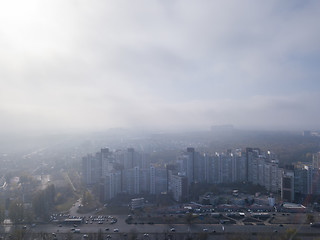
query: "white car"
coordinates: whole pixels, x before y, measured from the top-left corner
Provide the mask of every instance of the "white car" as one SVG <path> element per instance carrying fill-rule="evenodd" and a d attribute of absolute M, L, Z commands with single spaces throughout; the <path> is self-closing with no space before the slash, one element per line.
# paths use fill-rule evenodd
<path fill-rule="evenodd" d="M 116 232 L 119 232 L 119 229 L 116 228 L 112 231 Z"/>

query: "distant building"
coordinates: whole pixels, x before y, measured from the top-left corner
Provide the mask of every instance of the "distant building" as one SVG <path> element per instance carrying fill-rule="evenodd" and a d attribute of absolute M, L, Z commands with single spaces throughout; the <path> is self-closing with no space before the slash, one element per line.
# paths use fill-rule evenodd
<path fill-rule="evenodd" d="M 295 193 L 302 196 L 307 195 L 320 195 L 320 180 L 319 182 L 320 176 L 320 169 L 318 168 L 314 168 L 314 163 L 310 164 L 298 164 L 296 165 L 294 170 L 295 188 Z"/>
<path fill-rule="evenodd" d="M 116 172 L 108 173 L 105 177 L 101 178 L 100 195 L 100 201 L 102 202 L 107 201 L 113 198 L 118 194 L 121 192 L 121 172 L 119 171 Z"/>
<path fill-rule="evenodd" d="M 196 153 L 194 148 L 189 147 L 188 149 L 187 147 L 186 157 L 187 155 L 186 162 L 186 171 L 189 184 L 193 182 L 195 182 L 195 167 L 196 157 Z"/>
<path fill-rule="evenodd" d="M 140 192 L 143 193 L 149 193 L 150 191 L 150 170 L 148 169 L 140 169 L 139 172 L 139 176 L 140 174 L 139 178 Z"/>
<path fill-rule="evenodd" d="M 141 159 L 141 155 L 132 148 L 128 148 L 126 152 L 124 154 L 124 168 L 126 169 L 130 169 L 134 167 L 142 167 Z"/>
<path fill-rule="evenodd" d="M 302 136 L 308 137 L 311 136 L 311 131 L 307 130 L 305 130 L 302 132 Z"/>
<path fill-rule="evenodd" d="M 316 169 L 320 169 L 320 152 L 316 152 L 318 153 L 313 154 L 312 163 L 312 167 Z"/>
<path fill-rule="evenodd" d="M 167 169 L 165 168 L 163 168 L 151 166 L 150 169 L 150 194 L 160 194 L 166 192 L 167 192 L 167 187 L 168 185 L 167 180 L 168 182 Z"/>
<path fill-rule="evenodd" d="M 177 162 L 178 164 L 178 170 L 179 172 L 184 174 L 188 179 L 188 183 L 191 184 L 192 182 L 196 182 L 196 172 L 198 169 L 196 170 L 200 164 L 199 162 L 200 160 L 198 156 L 200 154 L 194 150 L 196 149 L 190 147 L 186 149 L 188 150 L 183 152 L 182 152 L 178 158 Z M 198 172 L 197 172 L 197 176 L 198 176 Z"/>
<path fill-rule="evenodd" d="M 82 158 L 82 182 L 88 185 L 98 184 L 100 180 L 101 175 L 100 170 L 101 172 L 101 164 L 100 166 L 101 161 L 94 156 L 90 154 L 88 154 L 88 155 Z"/>
<path fill-rule="evenodd" d="M 285 171 L 281 179 L 281 197 L 282 201 L 287 202 L 293 202 L 294 200 L 294 171 L 290 170 L 285 170 Z"/>
<path fill-rule="evenodd" d="M 123 185 L 122 187 L 123 191 L 129 194 L 139 194 L 140 192 L 140 174 L 139 167 L 135 167 L 130 169 L 125 169 L 124 168 L 122 178 L 123 176 Z"/>
<path fill-rule="evenodd" d="M 171 184 L 172 189 L 171 189 L 173 196 L 174 200 L 178 202 L 182 201 L 186 199 L 188 195 L 188 181 L 187 177 L 183 176 L 176 175 L 172 175 L 171 180 L 172 181 Z"/>
<path fill-rule="evenodd" d="M 268 197 L 268 202 L 270 207 L 274 207 L 275 205 L 275 198 L 273 196 L 269 196 L 271 197 Z"/>
<path fill-rule="evenodd" d="M 189 184 L 194 183 L 209 183 L 213 184 L 242 182 L 246 181 L 263 186 L 270 192 L 278 192 L 282 187 L 283 169 L 279 169 L 277 157 L 270 151 L 264 152 L 257 148 L 247 148 L 243 153 L 240 148 L 233 151 L 229 148 L 226 152 L 211 154 L 197 152 L 194 147 L 189 147 L 177 157 L 176 163 L 166 167 L 155 164 L 150 165 L 149 159 L 145 155 L 138 152 L 133 148 L 122 150 L 111 151 L 107 148 L 103 148 L 94 155 L 89 154 L 82 159 L 82 180 L 85 184 L 90 185 L 100 184 L 100 198 L 102 202 L 111 199 L 120 193 L 125 193 L 134 195 L 141 194 L 161 194 L 165 192 L 172 192 L 175 200 L 180 201 L 187 198 Z M 295 191 L 309 189 L 308 192 L 316 193 L 320 192 L 320 185 L 314 180 L 318 173 L 315 167 L 319 165 L 319 154 L 314 154 L 313 167 L 294 172 L 294 177 L 296 175 L 303 176 L 302 180 L 296 181 L 295 177 L 293 179 Z M 285 193 L 287 188 L 283 188 Z"/>
<path fill-rule="evenodd" d="M 143 198 L 134 198 L 136 199 L 132 199 L 131 202 L 131 208 L 132 210 L 136 209 L 143 208 L 145 204 L 144 205 L 145 199 Z"/>
<path fill-rule="evenodd" d="M 301 213 L 306 212 L 307 208 L 304 206 L 300 204 L 288 203 L 284 203 L 281 207 L 281 211 L 286 212 L 297 213 Z"/>

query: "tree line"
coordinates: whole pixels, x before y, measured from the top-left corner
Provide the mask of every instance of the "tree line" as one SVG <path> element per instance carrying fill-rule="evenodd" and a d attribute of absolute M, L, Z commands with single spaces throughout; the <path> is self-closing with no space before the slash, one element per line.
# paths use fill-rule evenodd
<path fill-rule="evenodd" d="M 8 209 L 8 216 L 14 224 L 15 223 L 30 222 L 34 220 L 34 216 L 44 221 L 48 220 L 54 209 L 55 203 L 55 186 L 52 184 L 46 188 L 35 193 L 32 202 L 32 209 L 25 208 L 22 200 L 18 199 L 10 201 Z M 0 217 L 2 221 L 4 218 L 4 214 L 0 210 Z"/>

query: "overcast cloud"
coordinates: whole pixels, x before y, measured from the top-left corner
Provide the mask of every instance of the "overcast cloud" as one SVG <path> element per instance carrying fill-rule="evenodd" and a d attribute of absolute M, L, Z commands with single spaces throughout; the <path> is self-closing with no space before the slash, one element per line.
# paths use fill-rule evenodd
<path fill-rule="evenodd" d="M 60 0 L 44 1 L 40 0 L 16 1 L 2 1 L 0 10 L 0 131 L 32 131 L 99 130 L 117 127 L 149 129 L 209 129 L 211 125 L 232 124 L 241 128 L 286 129 L 320 129 L 320 27 L 320 1 L 271 0 L 213 1 L 161 0 L 130 1 Z"/>

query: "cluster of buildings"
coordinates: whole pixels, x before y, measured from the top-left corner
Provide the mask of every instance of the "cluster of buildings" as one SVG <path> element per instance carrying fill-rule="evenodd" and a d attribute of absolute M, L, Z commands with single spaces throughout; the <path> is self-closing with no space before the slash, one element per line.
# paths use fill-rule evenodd
<path fill-rule="evenodd" d="M 205 154 L 201 154 L 193 148 L 187 148 L 187 151 L 181 154 L 177 161 L 178 170 L 188 178 L 188 183 L 195 182 L 203 182 L 215 184 L 239 182 L 249 182 L 263 186 L 265 186 L 268 191 L 275 192 L 280 188 L 280 181 L 279 177 L 281 173 L 278 166 L 278 161 L 275 155 L 269 151 L 266 154 L 257 148 L 247 148 L 245 152 L 238 149 L 233 152 L 229 150 L 225 153 L 216 153 L 213 155 Z"/>
<path fill-rule="evenodd" d="M 302 136 L 307 137 L 320 137 L 320 131 L 315 131 L 305 130 L 302 132 Z"/>
<path fill-rule="evenodd" d="M 207 183 L 214 184 L 244 182 L 248 182 L 265 187 L 267 191 L 276 193 L 281 191 L 282 200 L 292 202 L 295 198 L 295 194 L 320 194 L 319 172 L 320 162 L 320 153 L 314 155 L 314 161 L 310 164 L 298 164 L 295 166 L 280 168 L 279 163 L 275 154 L 269 151 L 265 152 L 257 148 L 246 148 L 245 152 L 238 149 L 234 151 L 229 150 L 224 153 L 207 154 L 198 152 L 193 148 L 189 147 L 185 151 L 181 152 L 173 164 L 164 165 L 154 164 L 150 164 L 149 160 L 142 153 L 135 151 L 132 147 L 125 150 L 111 151 L 107 148 L 104 148 L 95 155 L 88 155 L 82 158 L 82 175 L 84 183 L 88 185 L 100 184 L 100 201 L 106 201 L 112 199 L 118 194 L 123 193 L 137 195 L 145 193 L 152 194 L 172 193 L 173 198 L 177 201 L 185 201 L 188 197 L 188 186 L 192 183 Z"/>
<path fill-rule="evenodd" d="M 312 162 L 308 163 L 296 163 L 292 165 L 285 167 L 283 171 L 282 180 L 281 196 L 284 201 L 291 202 L 296 201 L 294 200 L 301 201 L 297 198 L 305 199 L 305 196 L 309 195 L 320 195 L 320 152 L 313 154 Z"/>
<path fill-rule="evenodd" d="M 136 151 L 132 147 L 125 150 L 111 151 L 107 148 L 104 148 L 99 152 L 94 155 L 90 154 L 82 158 L 82 179 L 85 184 L 90 185 L 100 184 L 100 200 L 105 201 L 110 200 L 120 193 L 125 193 L 133 195 L 136 195 L 144 193 L 153 194 L 159 194 L 167 192 L 168 179 L 167 178 L 167 169 L 163 166 L 158 166 L 150 163 L 149 160 L 144 157 L 144 155 Z"/>

